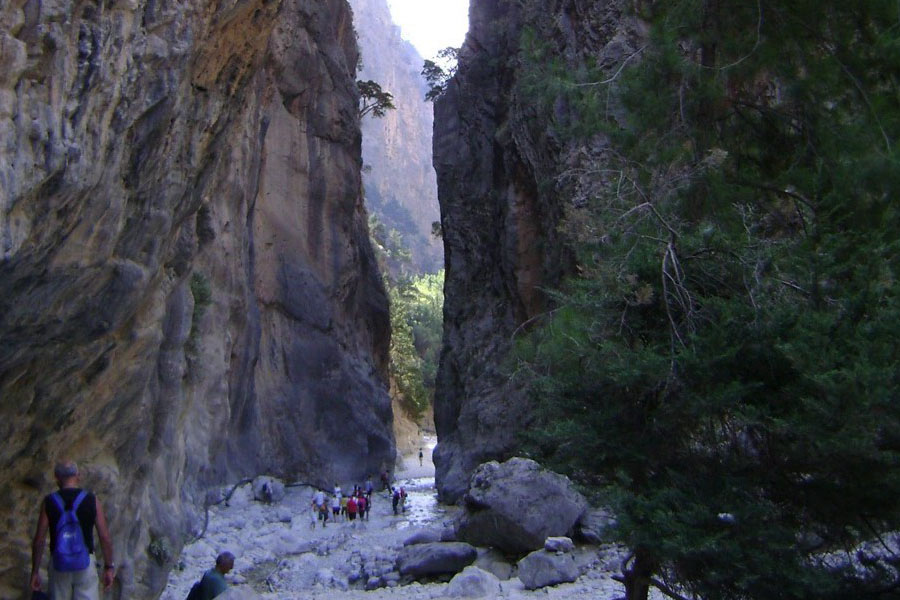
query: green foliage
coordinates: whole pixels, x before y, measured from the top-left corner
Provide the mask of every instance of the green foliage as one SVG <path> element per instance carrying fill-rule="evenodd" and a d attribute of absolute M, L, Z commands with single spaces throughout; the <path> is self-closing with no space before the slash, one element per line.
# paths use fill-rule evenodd
<path fill-rule="evenodd" d="M 383 90 L 377 82 L 370 80 L 357 80 L 357 86 L 360 95 L 359 118 L 361 119 L 370 113 L 377 118 L 385 117 L 387 110 L 394 109 L 393 98 L 392 94 Z"/>
<path fill-rule="evenodd" d="M 604 136 L 611 149 L 599 160 L 560 177 L 560 186 L 587 199 L 569 211 L 566 225 L 578 252 L 581 276 L 558 295 L 558 309 L 519 347 L 520 370 L 532 378 L 543 426 L 530 431 L 529 451 L 592 488 L 619 513 L 616 538 L 630 546 L 656 574 L 674 575 L 685 591 L 702 598 L 886 598 L 900 590 L 897 543 L 883 534 L 900 529 L 900 348 L 894 339 L 900 312 L 898 209 L 900 167 L 895 142 L 900 131 L 900 31 L 896 2 L 758 2 L 682 0 L 652 5 L 652 36 L 637 60 L 605 75 L 590 68 L 566 68 L 546 44 L 524 36 L 523 55 L 529 70 L 522 83 L 544 106 L 558 136 L 573 142 Z M 561 97 L 572 110 L 559 116 L 549 110 Z"/>
<path fill-rule="evenodd" d="M 436 274 L 426 274 L 399 284 L 389 284 L 389 293 L 391 304 L 392 337 L 391 344 L 391 372 L 405 406 L 413 415 L 418 416 L 431 404 L 441 341 L 443 297 L 443 272 Z"/>
<path fill-rule="evenodd" d="M 442 332 L 443 288 L 444 272 L 414 276 L 409 269 L 411 257 L 401 234 L 393 229 L 388 229 L 374 214 L 370 214 L 369 221 L 370 235 L 389 294 L 392 334 L 390 352 L 390 369 L 405 408 L 414 416 L 419 416 L 431 404 L 439 357 Z"/>
<path fill-rule="evenodd" d="M 437 53 L 437 57 L 433 60 L 425 59 L 421 73 L 429 87 L 429 91 L 426 93 L 425 100 L 433 102 L 445 92 L 449 81 L 456 73 L 458 61 L 459 48 L 448 47 L 441 50 Z"/>

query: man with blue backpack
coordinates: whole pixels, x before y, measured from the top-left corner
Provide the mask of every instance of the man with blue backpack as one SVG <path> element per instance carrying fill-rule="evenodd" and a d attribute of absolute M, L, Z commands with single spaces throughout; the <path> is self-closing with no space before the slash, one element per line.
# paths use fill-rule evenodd
<path fill-rule="evenodd" d="M 51 563 L 49 570 L 49 582 L 50 596 L 53 600 L 98 600 L 99 595 L 93 532 L 96 526 L 104 560 L 102 580 L 105 590 L 111 587 L 115 577 L 115 568 L 112 544 L 102 506 L 94 494 L 80 488 L 77 465 L 70 460 L 56 464 L 54 471 L 59 490 L 45 497 L 42 503 L 37 527 L 33 541 L 31 583 L 32 590 L 39 591 L 42 585 L 39 571 L 45 545 L 46 533 L 50 531 Z"/>

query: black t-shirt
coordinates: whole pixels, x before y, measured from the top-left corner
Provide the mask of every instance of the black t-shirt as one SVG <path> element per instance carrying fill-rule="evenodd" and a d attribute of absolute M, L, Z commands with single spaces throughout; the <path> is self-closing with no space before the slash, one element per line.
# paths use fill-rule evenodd
<path fill-rule="evenodd" d="M 94 554 L 94 543 L 93 532 L 96 520 L 96 500 L 94 495 L 88 492 L 76 512 L 82 530 L 85 543 L 90 554 Z M 44 498 L 44 506 L 49 519 L 49 528 L 51 549 L 55 549 L 56 540 L 55 540 L 57 524 L 62 515 L 55 501 L 49 495 Z M 66 510 L 70 510 L 81 488 L 66 488 L 57 491 L 61 497 Z"/>

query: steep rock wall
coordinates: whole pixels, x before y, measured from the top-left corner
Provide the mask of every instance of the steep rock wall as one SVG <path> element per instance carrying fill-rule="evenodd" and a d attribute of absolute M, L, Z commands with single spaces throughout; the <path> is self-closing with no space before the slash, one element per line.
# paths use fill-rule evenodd
<path fill-rule="evenodd" d="M 373 472 L 395 455 L 386 371 L 389 336 L 388 304 L 369 243 L 360 192 L 360 144 L 354 76 L 358 57 L 350 10 L 344 0 L 228 0 L 224 2 L 135 0 L 112 3 L 84 0 L 12 0 L 0 6 L 0 430 L 0 512 L 8 530 L 0 544 L 0 599 L 23 597 L 39 496 L 53 489 L 50 474 L 54 460 L 68 455 L 81 463 L 85 483 L 101 495 L 111 520 L 120 575 L 114 598 L 155 598 L 183 542 L 201 526 L 207 488 L 260 472 L 322 482 Z M 151 544 L 168 550 L 152 561 L 147 550 Z"/>
<path fill-rule="evenodd" d="M 561 186 L 560 173 L 576 165 L 579 155 L 592 152 L 557 137 L 520 84 L 529 68 L 522 52 L 525 31 L 573 70 L 589 61 L 614 68 L 637 47 L 639 24 L 626 14 L 627 1 L 549 0 L 471 0 L 470 30 L 461 52 L 458 71 L 435 106 L 434 153 L 445 246 L 446 271 L 443 345 L 435 397 L 435 421 L 439 442 L 434 455 L 439 493 L 444 501 L 456 502 L 465 491 L 470 473 L 483 461 L 507 458 L 515 449 L 517 434 L 530 424 L 530 404 L 508 364 L 513 339 L 552 308 L 544 291 L 554 288 L 571 267 L 571 256 L 560 228 L 569 192 Z M 564 115 L 570 108 L 557 101 L 554 110 Z"/>
<path fill-rule="evenodd" d="M 366 117 L 363 121 L 363 156 L 366 167 L 363 175 L 367 206 L 385 225 L 403 233 L 411 252 L 413 269 L 419 272 L 435 272 L 443 266 L 442 244 L 432 234 L 432 223 L 439 219 L 436 176 L 431 159 L 433 116 L 431 104 L 423 100 L 427 90 L 421 74 L 423 59 L 411 44 L 401 38 L 399 27 L 394 24 L 386 0 L 350 0 L 359 36 L 362 68 L 359 74 L 359 79 L 375 81 L 393 95 L 395 108 L 381 118 Z"/>

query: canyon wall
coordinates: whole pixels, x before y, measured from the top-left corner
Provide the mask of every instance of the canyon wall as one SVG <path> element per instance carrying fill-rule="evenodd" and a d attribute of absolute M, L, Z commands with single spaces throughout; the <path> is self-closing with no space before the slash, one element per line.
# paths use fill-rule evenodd
<path fill-rule="evenodd" d="M 412 267 L 415 272 L 435 272 L 444 266 L 441 240 L 432 235 L 432 223 L 439 219 L 436 176 L 431 160 L 433 115 L 432 105 L 424 100 L 427 89 L 421 74 L 423 59 L 409 42 L 402 39 L 400 29 L 393 23 L 387 0 L 350 0 L 358 30 L 361 61 L 360 79 L 376 81 L 386 91 L 392 94 L 395 107 L 380 118 L 365 117 L 362 124 L 363 138 L 362 149 L 365 166 L 363 176 L 367 207 L 386 227 L 399 230 L 410 250 Z"/>
<path fill-rule="evenodd" d="M 627 11 L 632 3 L 621 0 L 602 2 L 583 0 L 471 0 L 470 30 L 461 51 L 458 71 L 435 106 L 434 164 L 437 171 L 446 264 L 443 347 L 436 387 L 435 420 L 439 442 L 434 455 L 439 493 L 445 502 L 456 502 L 465 491 L 471 470 L 486 460 L 507 458 L 517 449 L 517 434 L 530 425 L 531 404 L 516 375 L 511 352 L 515 340 L 552 307 L 547 295 L 572 268 L 571 254 L 560 226 L 573 194 L 562 173 L 573 172 L 602 153 L 602 147 L 582 147 L 556 134 L 523 83 L 529 75 L 525 36 L 545 55 L 560 61 L 563 69 L 574 71 L 591 62 L 612 72 L 640 46 L 642 26 Z M 578 118 L 563 101 L 551 102 L 557 119 Z"/>
<path fill-rule="evenodd" d="M 308 481 L 360 478 L 392 460 L 395 454 L 387 380 L 389 333 L 388 303 L 369 242 L 360 184 L 361 152 L 355 79 L 358 54 L 351 12 L 344 0 L 122 0 L 12 0 L 0 6 L 0 436 L 0 515 L 7 525 L 0 546 L 0 599 L 25 597 L 32 534 L 40 496 L 52 490 L 53 461 L 68 455 L 81 464 L 84 483 L 100 494 L 110 518 L 120 571 L 113 597 L 134 600 L 157 597 L 182 543 L 202 527 L 203 507 L 209 488 L 262 472 Z"/>

